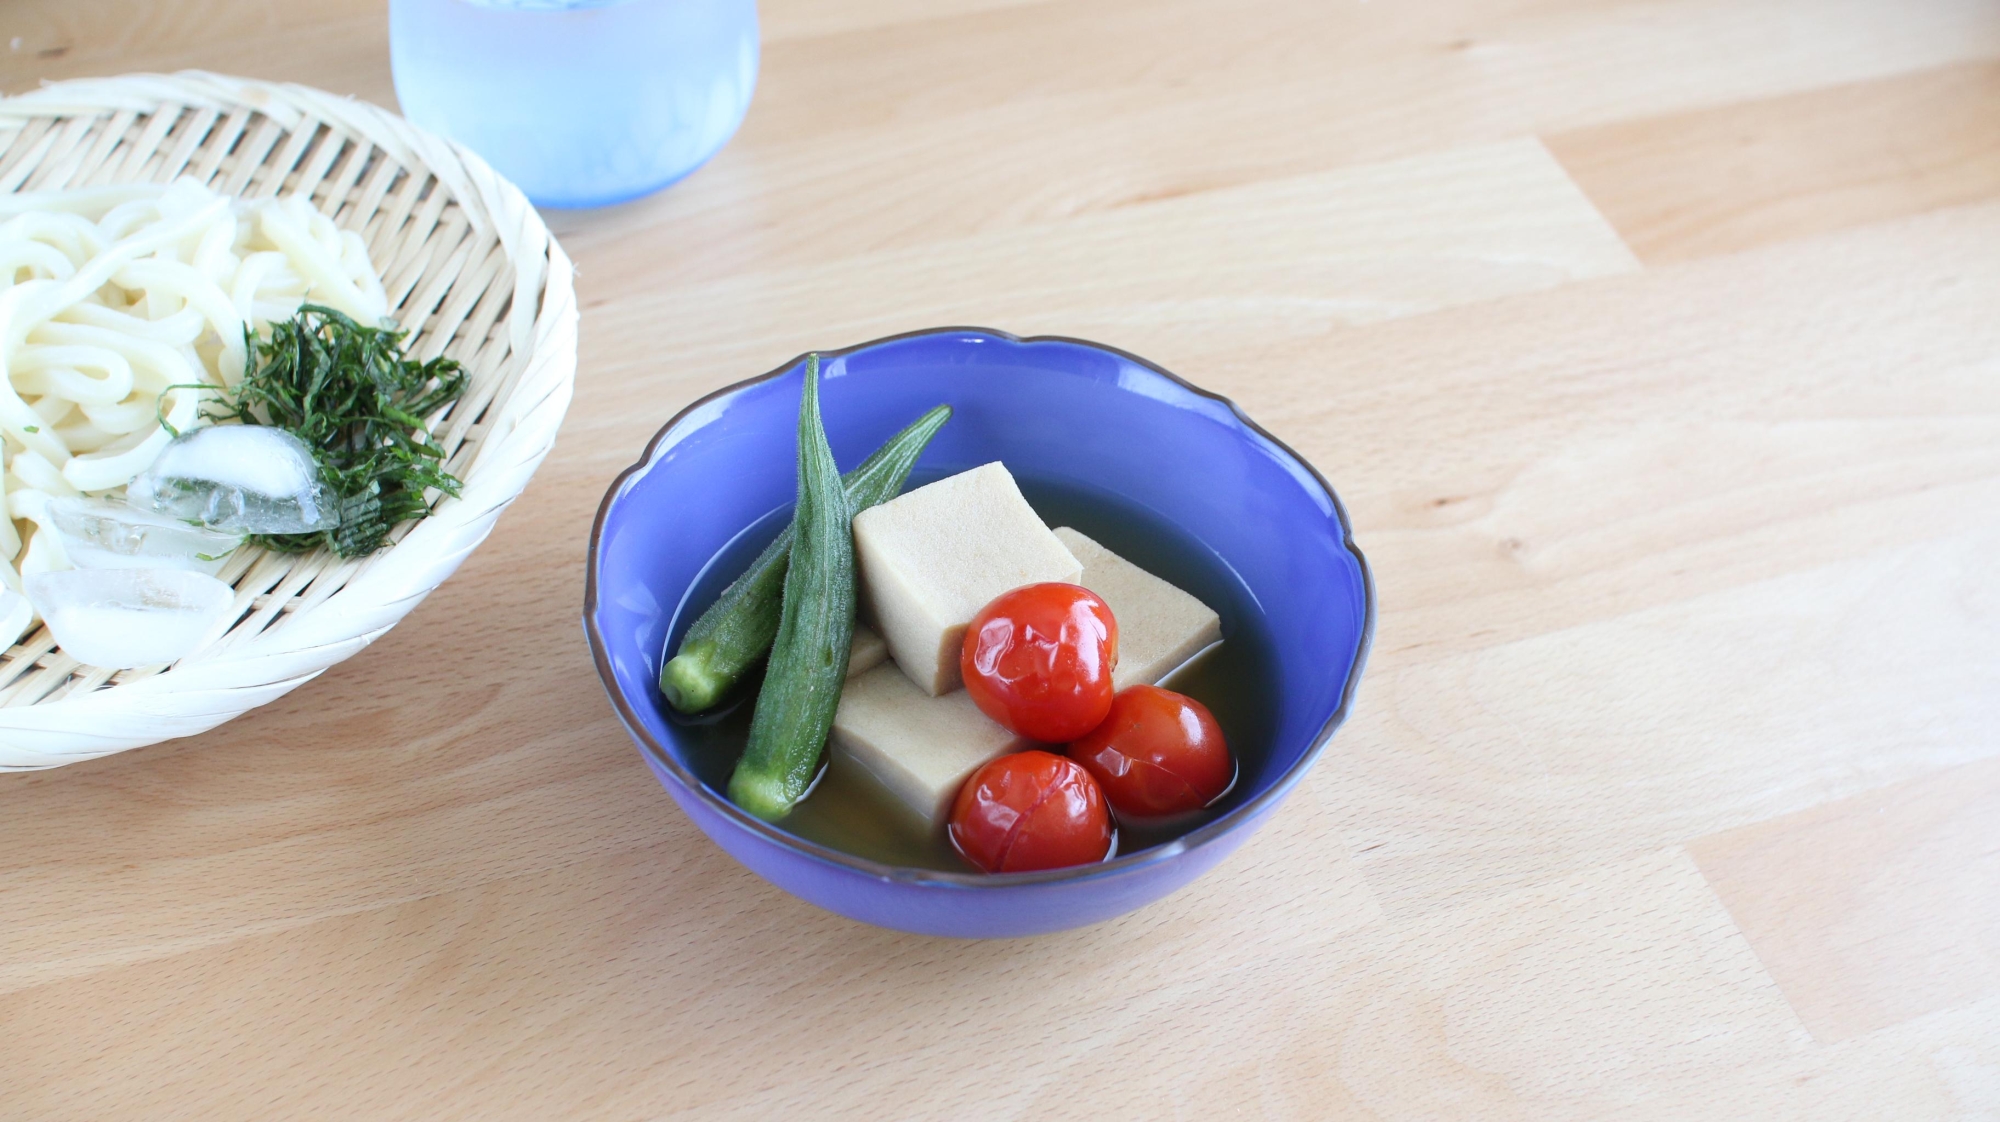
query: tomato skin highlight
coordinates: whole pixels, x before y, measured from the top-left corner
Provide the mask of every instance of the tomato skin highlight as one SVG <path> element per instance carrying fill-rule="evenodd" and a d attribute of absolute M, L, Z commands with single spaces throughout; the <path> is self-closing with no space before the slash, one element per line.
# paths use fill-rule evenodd
<path fill-rule="evenodd" d="M 988 873 L 1035 871 L 1093 863 L 1103 859 L 1110 850 L 1113 837 L 1109 811 L 1102 792 L 1090 774 L 1071 759 L 1048 752 L 1034 750 L 1004 755 L 983 765 L 966 781 L 955 801 L 948 829 L 953 844 L 971 863 Z"/>
<path fill-rule="evenodd" d="M 1207 708 L 1190 697 L 1154 686 L 1138 685 L 1118 692 L 1104 722 L 1068 746 L 1068 754 L 1095 778 L 1119 817 L 1135 819 L 1155 818 L 1197 810 L 1217 800 L 1234 782 L 1236 765 L 1219 725 Z"/>
<path fill-rule="evenodd" d="M 1017 734 L 1043 743 L 1060 744 L 1084 735 L 1101 722 L 1111 707 L 1118 631 L 1111 609 L 1100 597 L 1077 585 L 1052 582 L 1020 587 L 996 597 L 974 617 L 966 631 L 961 653 L 961 672 L 968 694 L 983 713 Z"/>

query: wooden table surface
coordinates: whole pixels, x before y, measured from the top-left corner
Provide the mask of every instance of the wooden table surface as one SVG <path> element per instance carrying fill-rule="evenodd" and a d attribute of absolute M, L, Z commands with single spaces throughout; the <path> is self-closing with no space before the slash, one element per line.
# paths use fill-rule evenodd
<path fill-rule="evenodd" d="M 766 0 L 763 82 L 743 133 L 708 169 L 650 201 L 551 219 L 576 261 L 585 312 L 577 398 L 558 449 L 482 550 L 393 633 L 292 696 L 209 734 L 44 774 L 0 776 L 0 1119 L 871 1117 L 1919 1119 L 2000 1117 L 2000 3 L 1974 0 Z M 1271 825 L 1213 873 L 1167 901 L 1080 933 L 990 944 L 907 937 L 824 914 L 756 880 L 698 834 L 648 775 L 601 694 L 578 625 L 586 534 L 599 495 L 659 424 L 694 397 L 814 347 L 955 322 L 1104 339 L 1226 394 L 1315 462 L 1344 494 L 1380 582 L 1380 629 L 1353 719 Z M 392 105 L 383 0 L 10 0 L 0 11 L 0 89 L 74 75 L 195 66 L 305 82 Z"/>

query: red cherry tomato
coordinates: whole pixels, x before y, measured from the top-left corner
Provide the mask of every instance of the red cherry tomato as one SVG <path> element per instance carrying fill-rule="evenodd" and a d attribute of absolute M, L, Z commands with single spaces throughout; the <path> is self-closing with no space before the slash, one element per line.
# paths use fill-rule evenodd
<path fill-rule="evenodd" d="M 1235 777 L 1235 763 L 1217 722 L 1205 706 L 1189 697 L 1155 686 L 1135 685 L 1117 693 L 1106 720 L 1068 747 L 1068 754 L 1092 774 L 1121 818 L 1149 818 L 1196 810 L 1211 803 L 1228 789 Z"/>
<path fill-rule="evenodd" d="M 1041 583 L 1014 589 L 995 598 L 974 617 L 966 631 L 961 654 L 962 677 L 973 701 L 986 715 L 1021 736 L 1048 743 L 1067 743 L 1096 726 L 1109 710 L 1113 693 L 1112 676 L 1117 656 L 1117 623 L 1107 603 L 1083 587 L 1064 583 Z"/>
<path fill-rule="evenodd" d="M 1112 841 L 1111 819 L 1102 793 L 1090 775 L 1070 759 L 1042 751 L 1027 751 L 1002 756 L 982 766 L 963 785 L 955 802 L 948 831 L 954 844 L 965 857 L 985 872 L 1020 872 L 1092 863 L 1105 858 Z"/>

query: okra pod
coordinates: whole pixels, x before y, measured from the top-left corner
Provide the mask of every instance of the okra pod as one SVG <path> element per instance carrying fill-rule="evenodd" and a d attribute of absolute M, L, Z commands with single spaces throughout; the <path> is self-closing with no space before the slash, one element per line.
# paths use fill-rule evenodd
<path fill-rule="evenodd" d="M 661 692 L 675 709 L 690 714 L 712 707 L 771 647 L 779 628 L 781 602 L 795 530 L 789 525 L 693 624 L 683 638 L 678 652 L 663 666 L 660 679 Z M 953 415 L 950 406 L 938 405 L 889 440 L 841 479 L 851 512 L 855 513 L 899 495 L 911 469 L 936 432 Z"/>
<path fill-rule="evenodd" d="M 783 584 L 780 621 L 744 752 L 729 782 L 729 798 L 749 813 L 772 822 L 786 815 L 811 785 L 838 704 L 846 672 L 854 624 L 856 593 L 850 504 L 822 426 L 817 390 L 819 360 L 812 354 L 805 377 L 798 426 L 798 501 L 794 516 L 791 558 Z"/>

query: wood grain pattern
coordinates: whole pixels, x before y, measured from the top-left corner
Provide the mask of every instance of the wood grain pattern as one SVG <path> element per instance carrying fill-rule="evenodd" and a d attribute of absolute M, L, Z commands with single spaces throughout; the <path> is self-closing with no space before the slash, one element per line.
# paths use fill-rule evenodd
<path fill-rule="evenodd" d="M 398 629 L 299 692 L 205 736 L 0 785 L 0 1119 L 949 1117 L 1867 1119 L 2000 1118 L 2000 919 L 1991 894 L 2000 683 L 2000 215 L 1992 157 L 2000 10 L 1988 0 L 1474 0 L 1354 5 L 1268 0 L 771 0 L 762 86 L 744 133 L 709 167 L 664 195 L 605 212 L 555 214 L 586 306 L 576 403 L 556 452 L 486 546 Z M 682 404 L 797 353 L 951 320 L 1102 337 L 1236 398 L 1340 487 L 1381 584 L 1378 643 L 1352 724 L 1266 830 L 1211 875 L 1159 905 L 1080 933 L 989 945 L 907 938 L 824 915 L 751 877 L 699 836 L 649 777 L 601 696 L 576 622 L 588 521 L 605 484 Z M 73 74 L 200 65 L 391 99 L 381 2 L 17 0 L 0 13 L 0 89 Z"/>
<path fill-rule="evenodd" d="M 1820 1040 L 1840 1040 L 1937 1011 L 1976 1003 L 2000 990 L 2000 851 L 2000 763 L 1988 758 L 1883 789 L 1701 839 L 1690 847 L 1700 866 L 1801 1018 Z"/>
<path fill-rule="evenodd" d="M 1353 6 L 1274 0 L 1237 0 L 1223 13 L 1212 0 L 1048 2 L 1007 12 L 939 4 L 923 23 L 774 42 L 765 54 L 767 79 L 739 144 L 677 190 L 609 214 L 551 219 L 577 255 L 643 238 L 668 256 L 664 273 L 693 280 L 1067 220 L 1080 214 L 1239 184 L 1463 148 L 2000 55 L 2000 12 L 1985 0 L 1925 0 L 1884 17 L 1879 2 L 1682 0 L 1667 18 L 1657 4 L 1580 0 L 1528 5 L 1475 0 Z M 789 6 L 766 5 L 769 23 L 783 24 Z M 811 211 L 815 222 L 784 221 L 780 216 Z"/>
<path fill-rule="evenodd" d="M 1653 263 L 1696 258 L 2000 196 L 2000 64 L 1975 63 L 1642 121 L 1613 123 L 1550 138 L 1554 151 L 1641 257 Z"/>
<path fill-rule="evenodd" d="M 1138 337 L 1155 351 L 1190 355 L 1250 332 L 1262 339 L 1317 337 L 1336 325 L 1372 322 L 1637 269 L 1629 250 L 1542 147 L 1531 139 L 1218 190 L 1076 217 L 1067 223 L 983 234 L 716 279 L 654 278 L 658 259 L 639 245 L 603 248 L 595 281 L 633 294 L 602 313 L 617 333 L 654 329 L 674 337 L 678 361 L 722 370 L 772 365 L 763 356 L 809 349 L 831 320 L 854 342 L 928 325 L 998 322 L 1021 334 L 1057 332 L 1091 338 Z M 1504 212 L 1489 205 L 1495 195 L 1511 200 Z M 643 377 L 620 378 L 635 390 L 647 385 Z"/>

